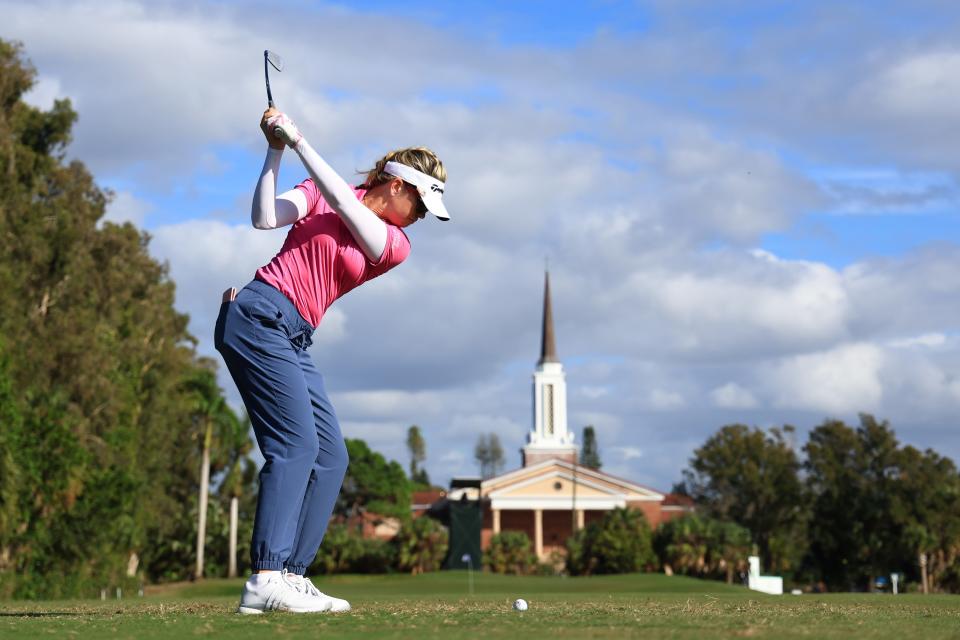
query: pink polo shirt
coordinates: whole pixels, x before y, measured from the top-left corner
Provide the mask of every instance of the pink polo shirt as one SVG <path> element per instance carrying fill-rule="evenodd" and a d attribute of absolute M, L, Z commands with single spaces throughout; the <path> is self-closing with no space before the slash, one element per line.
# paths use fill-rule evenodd
<path fill-rule="evenodd" d="M 337 299 L 356 287 L 386 272 L 405 260 L 410 251 L 410 243 L 405 233 L 397 226 L 387 223 L 387 238 L 385 250 L 377 264 L 369 261 L 342 220 L 327 203 L 311 178 L 296 186 L 307 198 L 308 214 L 292 226 L 279 253 L 267 264 L 256 271 L 256 278 L 278 289 L 293 302 L 303 317 L 315 327 L 319 325 L 325 311 Z M 362 199 L 365 189 L 353 188 L 358 199 Z"/>

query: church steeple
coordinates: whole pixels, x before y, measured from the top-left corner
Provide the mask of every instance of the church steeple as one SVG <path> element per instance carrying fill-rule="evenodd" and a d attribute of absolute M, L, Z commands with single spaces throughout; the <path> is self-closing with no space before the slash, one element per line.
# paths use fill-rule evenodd
<path fill-rule="evenodd" d="M 522 452 L 524 466 L 548 459 L 560 459 L 576 463 L 578 447 L 574 443 L 574 437 L 567 427 L 566 385 L 563 367 L 557 356 L 550 291 L 549 272 L 545 271 L 545 277 L 540 358 L 533 375 L 533 424 Z"/>
<path fill-rule="evenodd" d="M 541 355 L 537 365 L 549 362 L 558 362 L 554 329 L 553 324 L 552 309 L 550 291 L 549 272 L 545 271 L 544 299 L 543 304 L 542 331 Z"/>

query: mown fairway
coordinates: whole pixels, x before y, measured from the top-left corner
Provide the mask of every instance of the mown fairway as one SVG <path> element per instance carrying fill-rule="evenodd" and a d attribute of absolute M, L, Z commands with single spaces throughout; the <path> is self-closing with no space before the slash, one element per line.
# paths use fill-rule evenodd
<path fill-rule="evenodd" d="M 879 595 L 766 596 L 718 583 L 648 574 L 591 578 L 523 578 L 488 575 L 475 575 L 475 595 L 469 596 L 466 572 L 445 572 L 420 576 L 343 576 L 320 581 L 319 588 L 351 600 L 355 610 L 348 614 L 238 616 L 234 614 L 241 581 L 211 580 L 199 585 L 179 585 L 154 589 L 146 597 L 115 601 L 6 602 L 0 605 L 0 638 L 178 638 L 217 637 L 247 639 L 268 637 L 325 638 L 522 638 L 526 640 L 562 638 L 864 638 L 960 638 L 960 596 Z M 531 609 L 523 614 L 511 610 L 516 597 L 527 598 Z"/>

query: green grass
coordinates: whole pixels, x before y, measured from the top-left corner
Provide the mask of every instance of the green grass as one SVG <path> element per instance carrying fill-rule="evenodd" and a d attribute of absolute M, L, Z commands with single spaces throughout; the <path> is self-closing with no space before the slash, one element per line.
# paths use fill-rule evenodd
<path fill-rule="evenodd" d="M 0 638 L 184 638 L 225 637 L 241 639 L 271 637 L 312 638 L 518 638 L 529 640 L 576 638 L 844 638 L 960 638 L 960 596 L 838 594 L 770 597 L 726 584 L 652 574 L 583 578 L 552 578 L 475 575 L 475 595 L 469 595 L 466 572 L 443 572 L 421 576 L 340 576 L 318 581 L 320 589 L 350 600 L 355 610 L 347 614 L 274 614 L 244 617 L 235 614 L 241 580 L 210 580 L 203 583 L 162 587 L 151 590 L 146 597 L 108 601 L 7 602 L 0 604 Z M 525 613 L 513 612 L 511 604 L 517 596 L 527 599 L 531 608 Z"/>

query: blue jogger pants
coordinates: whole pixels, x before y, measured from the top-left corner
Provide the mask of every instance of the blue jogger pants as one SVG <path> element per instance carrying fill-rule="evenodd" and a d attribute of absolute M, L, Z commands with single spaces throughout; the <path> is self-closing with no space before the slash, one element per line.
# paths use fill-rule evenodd
<path fill-rule="evenodd" d="M 252 571 L 287 569 L 302 576 L 313 560 L 321 543 L 347 468 L 348 456 L 337 418 L 325 390 L 324 381 L 307 352 L 313 328 L 300 314 L 293 303 L 274 287 L 255 279 L 241 290 L 234 301 L 222 303 L 215 331 L 215 346 L 222 356 L 243 399 L 265 462 L 259 474 L 260 485 L 251 549 Z"/>

